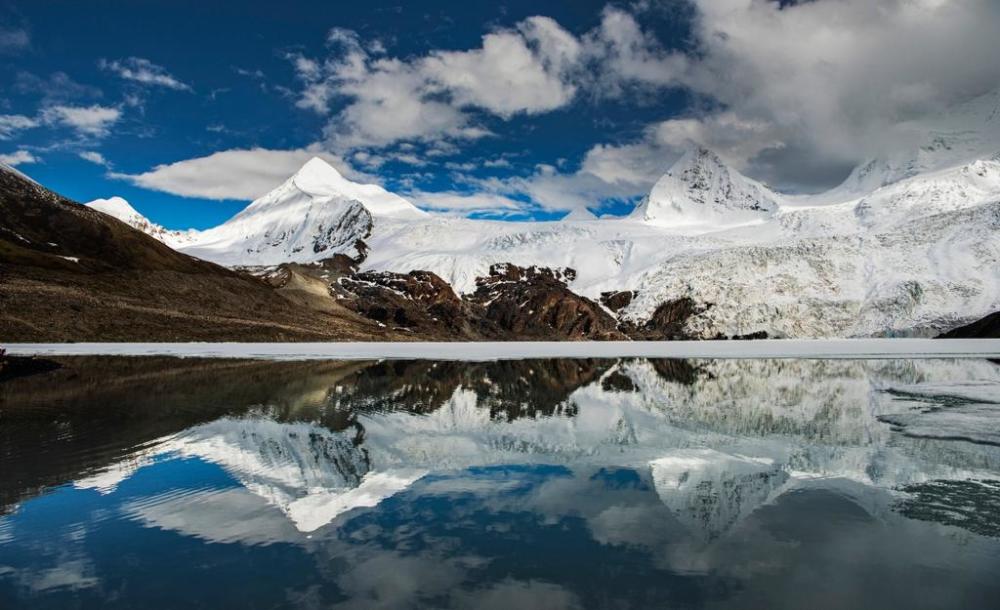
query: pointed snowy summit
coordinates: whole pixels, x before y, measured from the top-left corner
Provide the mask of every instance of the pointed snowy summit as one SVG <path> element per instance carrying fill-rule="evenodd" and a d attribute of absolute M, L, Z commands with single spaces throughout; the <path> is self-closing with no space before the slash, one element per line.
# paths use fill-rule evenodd
<path fill-rule="evenodd" d="M 632 214 L 632 218 L 659 225 L 675 227 L 702 226 L 710 227 L 740 224 L 765 218 L 777 211 L 780 205 L 780 197 L 766 186 L 743 175 L 727 165 L 714 153 L 704 148 L 696 148 L 685 153 L 654 186 L 649 194 Z"/>
<path fill-rule="evenodd" d="M 300 168 L 290 179 L 298 189 L 316 197 L 342 197 L 358 201 L 375 217 L 420 218 L 427 215 L 404 198 L 388 191 L 379 185 L 358 183 L 345 178 L 337 169 L 319 157 L 313 157 Z"/>
<path fill-rule="evenodd" d="M 585 207 L 581 207 L 572 210 L 561 219 L 563 221 L 589 221 L 598 220 L 598 217 Z"/>
<path fill-rule="evenodd" d="M 324 160 L 314 156 L 281 185 L 253 202 L 242 211 L 224 224 L 203 233 L 199 242 L 183 249 L 186 253 L 225 265 L 242 266 L 274 265 L 286 262 L 308 262 L 322 260 L 341 253 L 353 256 L 360 254 L 357 243 L 370 235 L 377 219 L 407 220 L 424 218 L 426 214 L 408 201 L 374 184 L 361 184 L 349 180 Z"/>

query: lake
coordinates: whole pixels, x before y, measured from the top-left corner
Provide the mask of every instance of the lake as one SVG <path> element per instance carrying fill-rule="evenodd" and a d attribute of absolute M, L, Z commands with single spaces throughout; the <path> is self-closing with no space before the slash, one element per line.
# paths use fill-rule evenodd
<path fill-rule="evenodd" d="M 713 359 L 583 358 L 483 361 L 411 360 L 287 361 L 121 356 L 58 356 L 62 368 L 0 382 L 0 608 L 414 608 L 1000 608 L 1000 364 L 986 359 Z"/>

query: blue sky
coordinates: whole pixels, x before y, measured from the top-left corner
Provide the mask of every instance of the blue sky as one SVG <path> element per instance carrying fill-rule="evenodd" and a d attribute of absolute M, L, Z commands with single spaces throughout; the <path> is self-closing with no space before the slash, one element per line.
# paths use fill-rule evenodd
<path fill-rule="evenodd" d="M 81 202 L 119 194 L 153 220 L 172 228 L 211 226 L 225 220 L 317 153 L 353 179 L 377 181 L 426 207 L 446 213 L 527 220 L 554 218 L 581 206 L 603 213 L 624 213 L 687 146 L 706 144 L 744 172 L 787 191 L 819 190 L 836 184 L 855 163 L 890 143 L 899 120 L 918 121 L 957 101 L 949 90 L 971 95 L 997 75 L 988 41 L 998 17 L 995 3 L 967 0 L 965 13 L 946 13 L 926 0 L 893 0 L 876 11 L 860 0 L 826 0 L 781 4 L 759 0 L 664 0 L 660 2 L 379 2 L 354 3 L 246 1 L 0 1 L 0 157 L 51 188 Z M 936 32 L 948 32 L 904 53 L 889 52 L 915 35 Z M 942 57 L 973 64 L 962 83 Z M 828 32 L 833 22 L 844 30 L 816 52 L 817 33 Z M 872 73 L 881 74 L 875 95 L 857 95 L 872 89 Z"/>

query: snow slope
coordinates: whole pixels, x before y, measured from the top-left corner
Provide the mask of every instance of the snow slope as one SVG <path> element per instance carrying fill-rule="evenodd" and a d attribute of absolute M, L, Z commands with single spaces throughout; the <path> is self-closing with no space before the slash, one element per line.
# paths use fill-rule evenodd
<path fill-rule="evenodd" d="M 157 239 L 174 248 L 179 248 L 196 240 L 198 236 L 198 231 L 194 230 L 181 231 L 177 230 L 170 230 L 149 220 L 132 207 L 125 199 L 116 196 L 106 199 L 98 199 L 85 204 L 86 206 L 114 217 L 139 230 Z"/>

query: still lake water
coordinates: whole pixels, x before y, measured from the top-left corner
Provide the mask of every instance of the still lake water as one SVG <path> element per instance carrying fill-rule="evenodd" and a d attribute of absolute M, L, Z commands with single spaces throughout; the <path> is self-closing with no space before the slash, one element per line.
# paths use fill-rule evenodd
<path fill-rule="evenodd" d="M 1000 364 L 984 360 L 534 360 L 490 362 L 273 362 L 154 358 L 68 357 L 62 370 L 0 382 L 0 608 L 415 608 L 1000 608 Z"/>

